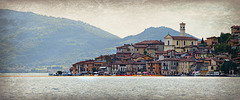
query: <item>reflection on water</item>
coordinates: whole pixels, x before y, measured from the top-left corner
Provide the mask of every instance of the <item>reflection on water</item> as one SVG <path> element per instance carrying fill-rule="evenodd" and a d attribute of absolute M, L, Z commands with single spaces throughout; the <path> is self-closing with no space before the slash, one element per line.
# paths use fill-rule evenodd
<path fill-rule="evenodd" d="M 236 99 L 240 98 L 240 78 L 238 77 L 0 77 L 1 81 L 0 82 L 0 97 L 3 99 L 66 99 L 82 99 L 80 100 L 89 99 L 223 99 L 221 100 L 230 99 Z"/>

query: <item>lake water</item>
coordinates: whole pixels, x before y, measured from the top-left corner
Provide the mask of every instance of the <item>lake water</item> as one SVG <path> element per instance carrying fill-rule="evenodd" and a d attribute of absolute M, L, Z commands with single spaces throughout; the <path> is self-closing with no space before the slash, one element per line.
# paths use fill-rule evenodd
<path fill-rule="evenodd" d="M 82 77 L 59 77 L 0 77 L 1 81 L 0 82 L 0 97 L 2 100 L 21 99 L 19 100 L 32 99 L 36 100 L 41 99 L 74 99 L 78 100 L 93 99 L 107 99 L 111 100 L 118 99 L 124 100 L 137 99 L 157 99 L 155 100 L 164 99 L 200 99 L 204 100 L 208 99 L 220 99 L 222 100 L 231 99 L 239 100 L 240 96 L 240 77 Z"/>

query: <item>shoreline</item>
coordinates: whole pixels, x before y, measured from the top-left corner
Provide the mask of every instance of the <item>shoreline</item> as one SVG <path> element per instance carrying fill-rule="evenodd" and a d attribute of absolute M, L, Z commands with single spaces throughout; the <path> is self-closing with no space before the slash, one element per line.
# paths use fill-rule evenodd
<path fill-rule="evenodd" d="M 52 76 L 38 75 L 0 75 L 0 77 L 196 77 L 194 78 L 199 77 L 240 77 L 240 76 Z"/>

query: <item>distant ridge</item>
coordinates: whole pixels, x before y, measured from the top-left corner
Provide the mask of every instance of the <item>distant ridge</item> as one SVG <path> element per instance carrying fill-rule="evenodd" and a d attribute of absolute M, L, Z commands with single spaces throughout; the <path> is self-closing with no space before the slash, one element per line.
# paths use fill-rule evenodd
<path fill-rule="evenodd" d="M 21 12 L 3 9 L 0 9 L 0 32 L 1 39 L 0 44 L 1 48 L 0 52 L 2 56 L 1 57 L 1 68 L 10 66 L 14 67 L 21 66 L 36 66 L 59 65 L 67 65 L 70 67 L 72 63 L 80 60 L 92 58 L 99 55 L 103 53 L 113 53 L 113 51 L 106 49 L 113 46 L 113 41 L 117 42 L 121 40 L 121 38 L 94 26 L 88 24 L 80 21 L 76 21 L 64 18 L 58 18 L 46 16 L 35 14 L 31 12 Z"/>

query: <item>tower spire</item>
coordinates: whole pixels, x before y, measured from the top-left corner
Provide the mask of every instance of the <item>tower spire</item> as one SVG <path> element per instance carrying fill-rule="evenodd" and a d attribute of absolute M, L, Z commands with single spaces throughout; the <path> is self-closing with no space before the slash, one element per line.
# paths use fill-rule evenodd
<path fill-rule="evenodd" d="M 180 23 L 180 36 L 185 36 L 185 23 L 181 22 L 183 23 Z"/>

